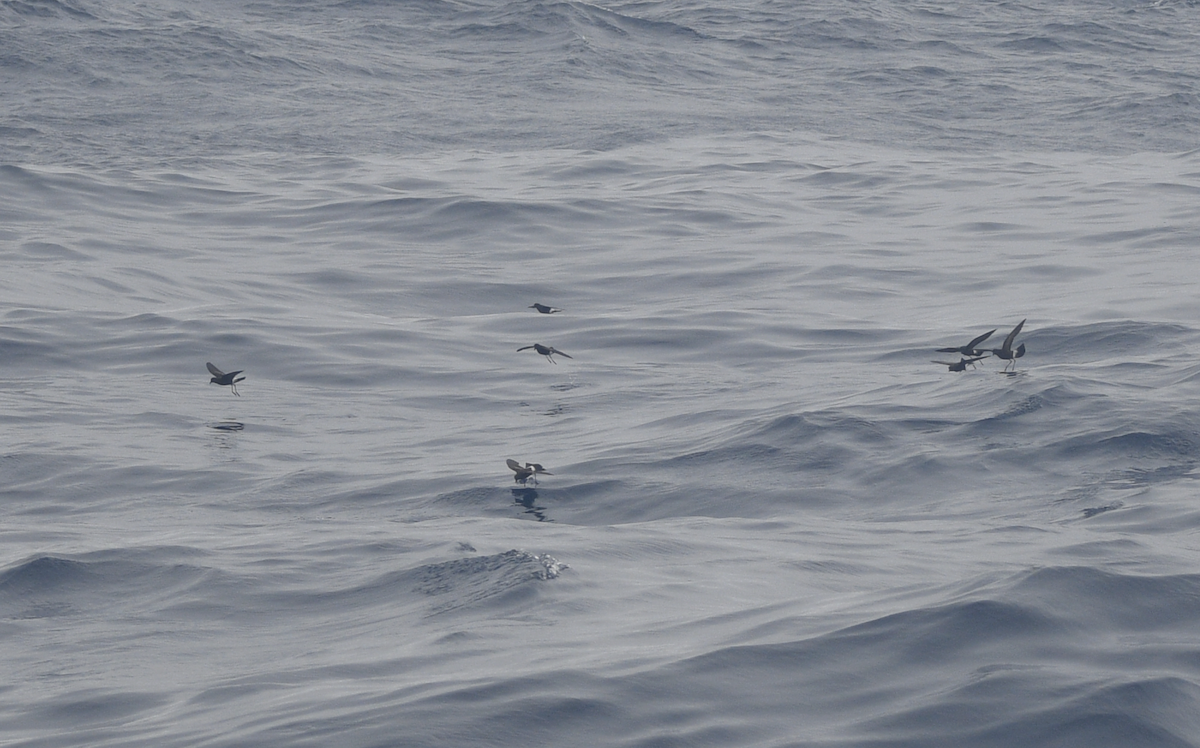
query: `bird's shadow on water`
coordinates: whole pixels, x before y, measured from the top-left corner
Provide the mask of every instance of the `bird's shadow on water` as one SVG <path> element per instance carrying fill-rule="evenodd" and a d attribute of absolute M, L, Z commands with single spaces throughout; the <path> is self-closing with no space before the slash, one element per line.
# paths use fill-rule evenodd
<path fill-rule="evenodd" d="M 515 504 L 522 507 L 525 513 L 533 515 L 539 522 L 554 521 L 546 516 L 545 511 L 545 507 L 537 506 L 538 493 L 536 488 L 523 487 L 525 488 L 511 488 Z"/>
<path fill-rule="evenodd" d="M 550 408 L 544 411 L 540 411 L 537 415 L 553 417 L 565 414 L 573 410 L 569 404 L 563 402 L 559 402 L 553 404 Z M 518 404 L 524 408 L 532 408 L 533 404 L 523 401 Z"/>
<path fill-rule="evenodd" d="M 238 435 L 246 426 L 241 422 L 230 419 L 226 419 L 221 421 L 207 424 L 208 428 L 213 430 L 211 442 L 209 448 L 219 450 L 212 455 L 220 455 L 220 461 L 237 461 L 239 452 L 237 448 Z"/>

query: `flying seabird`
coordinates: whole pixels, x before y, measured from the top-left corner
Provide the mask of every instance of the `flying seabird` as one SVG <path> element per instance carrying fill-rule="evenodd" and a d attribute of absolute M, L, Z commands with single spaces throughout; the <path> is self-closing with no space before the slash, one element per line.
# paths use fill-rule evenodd
<path fill-rule="evenodd" d="M 529 479 L 536 485 L 538 483 L 536 475 L 554 475 L 546 470 L 541 464 L 526 462 L 523 466 L 511 458 L 506 461 L 507 466 L 514 471 L 514 482 L 520 483 L 524 486 Z"/>
<path fill-rule="evenodd" d="M 546 346 L 536 343 L 535 344 L 517 349 L 517 353 L 529 349 L 535 350 L 538 354 L 546 356 L 551 363 L 556 363 L 552 356 L 555 354 L 568 358 L 572 357 L 550 346 Z"/>
<path fill-rule="evenodd" d="M 969 358 L 963 358 L 956 362 L 936 361 L 938 360 L 931 361 L 934 363 L 948 366 L 950 372 L 963 372 L 969 364 L 973 369 L 975 363 L 985 357 L 979 356 L 968 359 Z"/>
<path fill-rule="evenodd" d="M 959 353 L 965 357 L 980 356 L 987 351 L 976 349 L 976 346 L 980 344 L 992 335 L 997 330 L 993 330 L 977 337 L 964 346 L 958 347 L 952 347 L 937 349 L 938 352 Z"/>
<path fill-rule="evenodd" d="M 551 314 L 563 311 L 562 309 L 548 306 L 539 303 L 535 303 L 527 308 L 532 308 L 543 314 Z"/>
<path fill-rule="evenodd" d="M 1025 346 L 1023 342 L 1015 351 L 1012 346 L 1015 339 L 1022 329 L 1026 320 L 1023 319 L 1008 335 L 1005 340 L 1001 349 L 992 349 L 991 353 L 995 356 L 1003 360 L 1009 361 L 1015 371 L 1016 359 L 1022 357 L 1025 353 Z M 1005 369 L 1009 368 L 1007 363 Z"/>
<path fill-rule="evenodd" d="M 243 370 L 240 370 L 228 373 L 224 373 L 210 362 L 205 364 L 209 372 L 213 375 L 209 382 L 225 386 L 230 386 L 233 394 L 240 397 L 236 387 L 236 383 L 245 380 L 244 376 L 235 379 L 236 375 L 241 374 Z"/>

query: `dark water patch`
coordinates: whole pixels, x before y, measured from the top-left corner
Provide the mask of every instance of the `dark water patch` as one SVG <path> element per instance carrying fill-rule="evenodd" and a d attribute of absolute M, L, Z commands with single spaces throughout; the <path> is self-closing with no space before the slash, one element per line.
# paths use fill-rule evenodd
<path fill-rule="evenodd" d="M 783 415 L 764 423 L 745 423 L 731 435 L 718 438 L 714 445 L 659 460 L 644 461 L 643 469 L 653 474 L 663 471 L 672 480 L 704 481 L 705 477 L 732 485 L 736 484 L 740 475 L 768 474 L 778 476 L 803 476 L 803 482 L 812 483 L 818 474 L 827 476 L 860 469 L 860 457 L 866 452 L 878 450 L 889 443 L 889 437 L 878 425 L 864 419 L 833 413 Z"/>
<path fill-rule="evenodd" d="M 493 239 L 504 236 L 527 238 L 549 234 L 551 227 L 574 227 L 608 224 L 603 204 L 585 201 L 573 203 L 481 199 L 477 197 L 460 195 L 435 197 L 393 197 L 384 199 L 343 201 L 305 209 L 302 215 L 303 223 L 329 230 L 345 227 L 360 236 L 363 232 L 405 237 L 409 243 L 416 240 L 435 241 L 483 236 Z"/>
<path fill-rule="evenodd" d="M 1139 468 L 1133 468 L 1119 472 L 1109 477 L 1108 483 L 1122 482 L 1132 487 L 1138 487 L 1154 485 L 1165 483 L 1173 483 L 1182 479 L 1196 479 L 1195 465 L 1189 463 L 1180 465 L 1170 465 L 1147 469 Z"/>
<path fill-rule="evenodd" d="M 431 503 L 437 506 L 441 506 L 458 511 L 465 509 L 476 510 L 488 507 L 502 506 L 508 494 L 506 489 L 489 486 L 476 486 L 438 494 Z M 507 477 L 511 478 L 513 473 L 508 473 Z"/>
<path fill-rule="evenodd" d="M 971 222 L 958 225 L 955 229 L 970 233 L 999 233 L 1017 231 L 1027 231 L 1031 228 L 1027 225 L 998 222 Z"/>
<path fill-rule="evenodd" d="M 1089 507 L 1081 510 L 1084 519 L 1088 519 L 1103 513 L 1119 509 L 1124 506 L 1123 502 L 1118 501 L 1107 505 L 1094 507 Z"/>
<path fill-rule="evenodd" d="M 1090 670 L 1081 679 L 1046 669 L 1048 660 L 1086 662 L 1072 645 L 1073 626 L 1025 605 L 984 600 L 903 612 L 799 641 L 724 647 L 684 660 L 608 677 L 561 669 L 462 686 L 397 705 L 409 722 L 430 727 L 456 714 L 462 735 L 480 735 L 501 724 L 510 740 L 563 744 L 584 733 L 591 745 L 785 745 L 826 746 L 971 746 L 1156 745 L 1192 745 L 1181 738 L 1195 731 L 1199 688 L 1185 678 L 1159 675 L 1111 674 Z M 836 734 L 837 740 L 812 739 L 813 730 Z M 431 736 L 414 735 L 414 745 L 434 745 Z M 532 723 L 527 716 L 537 703 L 541 719 Z"/>
<path fill-rule="evenodd" d="M 1079 237 L 1077 241 L 1092 245 L 1103 246 L 1112 245 L 1125 246 L 1131 249 L 1161 246 L 1171 246 L 1176 238 L 1177 228 L 1168 227 L 1140 228 L 1096 233 Z"/>
<path fill-rule="evenodd" d="M 1031 572 L 1019 581 L 1005 596 L 1012 599 L 1037 604 L 1077 622 L 1102 629 L 1110 628 L 1132 632 L 1147 632 L 1177 629 L 1191 630 L 1200 619 L 1200 574 L 1152 575 L 1121 574 L 1090 567 L 1049 567 Z"/>
<path fill-rule="evenodd" d="M 1110 429 L 1069 439 L 1055 445 L 1055 451 L 1061 458 L 1073 460 L 1092 457 L 1110 457 L 1119 456 L 1134 459 L 1160 459 L 1183 460 L 1187 464 L 1168 466 L 1162 476 L 1166 479 L 1173 472 L 1179 475 L 1186 474 L 1200 458 L 1200 431 L 1167 428 L 1157 432 L 1137 430 L 1129 431 L 1122 429 L 1116 434 Z"/>
<path fill-rule="evenodd" d="M 257 695 L 290 689 L 295 684 L 282 682 L 268 683 L 257 682 L 218 686 L 208 688 L 192 697 L 188 703 L 207 706 L 240 702 Z"/>
<path fill-rule="evenodd" d="M 1149 43 L 1153 38 L 1133 32 L 1127 24 L 1122 28 L 1116 28 L 1103 24 L 1089 21 L 1079 22 L 1055 22 L 1046 24 L 1043 28 L 1071 50 L 1105 54 L 1109 53 L 1124 54 L 1136 53 L 1140 54 L 1153 53 L 1157 50 L 1154 44 Z"/>
<path fill-rule="evenodd" d="M 836 637 L 841 646 L 881 645 L 886 639 L 890 657 L 895 658 L 897 666 L 952 660 L 974 650 L 995 647 L 1006 640 L 1015 639 L 1031 640 L 1055 635 L 1067 630 L 1063 621 L 1025 606 L 990 600 L 980 600 L 937 608 L 899 613 L 841 631 Z"/>
<path fill-rule="evenodd" d="M 862 723 L 863 744 L 877 748 L 966 745 L 999 748 L 1016 745 L 1055 748 L 1065 746 L 1161 746 L 1165 748 L 1190 748 L 1195 745 L 1184 738 L 1195 729 L 1196 720 L 1182 715 L 1195 708 L 1197 688 L 1183 679 L 1151 677 L 1136 684 L 1099 687 L 1074 686 L 1051 689 L 1037 685 L 1036 674 L 1015 668 L 1007 672 L 993 670 L 979 675 L 973 682 L 950 690 L 926 706 L 903 708 L 896 714 Z M 1118 701 L 1107 694 L 1143 690 L 1163 699 L 1162 705 L 1146 708 L 1145 703 Z M 1039 700 L 1013 698 L 1022 687 L 1038 693 Z"/>
<path fill-rule="evenodd" d="M 850 442 L 871 444 L 877 446 L 884 444 L 890 439 L 885 427 L 876 422 L 851 415 L 829 411 L 809 414 L 791 414 L 780 416 L 760 426 L 750 428 L 747 433 L 736 438 L 764 439 L 777 444 L 804 445 L 821 438 L 843 439 Z"/>
<path fill-rule="evenodd" d="M 101 575 L 87 563 L 53 556 L 41 556 L 12 567 L 0 574 L 0 593 L 9 596 L 19 596 L 93 584 L 101 580 Z"/>
<path fill-rule="evenodd" d="M 778 448 L 768 445 L 743 442 L 731 447 L 712 449 L 689 453 L 672 458 L 658 465 L 671 470 L 679 469 L 686 470 L 693 470 L 700 466 L 722 469 L 730 463 L 736 463 L 737 469 L 752 470 L 761 468 L 775 461 L 782 451 Z"/>
<path fill-rule="evenodd" d="M 426 615 L 436 615 L 464 609 L 485 607 L 495 612 L 514 605 L 525 606 L 536 593 L 528 584 L 555 579 L 568 567 L 548 554 L 534 554 L 515 549 L 497 554 L 478 555 L 388 572 L 360 584 L 335 590 L 323 589 L 315 591 L 304 586 L 288 590 L 272 591 L 241 599 L 248 611 L 261 610 L 264 614 L 273 615 L 281 609 L 316 615 L 344 609 L 348 606 L 364 611 L 369 608 L 418 604 L 426 610 Z"/>
<path fill-rule="evenodd" d="M 477 556 L 423 566 L 415 571 L 416 590 L 423 594 L 437 596 L 455 590 L 463 579 L 497 575 L 517 583 L 526 579 L 547 580 L 556 578 L 566 567 L 550 556 L 530 554 L 516 549 L 489 556 Z"/>
<path fill-rule="evenodd" d="M 1105 562 L 1113 557 L 1131 555 L 1143 549 L 1143 544 L 1136 540 L 1129 538 L 1113 539 L 1080 543 L 1054 550 L 1053 555 L 1074 559 L 1083 559 L 1093 562 Z"/>
<path fill-rule="evenodd" d="M 1031 36 L 1010 39 L 998 44 L 1000 48 L 1025 52 L 1048 54 L 1056 53 L 1064 51 L 1063 46 L 1054 38 L 1042 36 Z"/>
<path fill-rule="evenodd" d="M 1027 341 L 1030 354 L 1037 352 L 1056 363 L 1072 363 L 1165 354 L 1195 343 L 1198 337 L 1196 331 L 1181 325 L 1142 322 L 1131 319 L 1074 326 L 1054 326 L 1032 329 L 1020 337 L 1021 341 Z"/>
<path fill-rule="evenodd" d="M 737 338 L 737 332 L 731 329 L 691 325 L 677 321 L 646 319 L 644 328 L 637 330 L 611 329 L 594 334 L 588 341 L 591 349 L 598 352 L 609 350 L 642 350 L 638 355 L 650 357 L 657 353 L 659 358 L 666 355 L 690 352 L 711 357 L 713 351 L 729 344 Z"/>
<path fill-rule="evenodd" d="M 144 713 L 159 709 L 171 700 L 167 694 L 151 692 L 114 691 L 97 689 L 79 690 L 52 698 L 38 705 L 33 712 L 25 715 L 20 721 L 23 727 L 44 729 L 46 725 L 53 725 L 57 728 L 78 729 L 91 726 L 124 724 Z"/>
<path fill-rule="evenodd" d="M 45 368 L 57 368 L 77 362 L 76 358 L 64 347 L 56 334 L 31 329 L 27 326 L 0 326 L 0 358 L 6 362 L 6 367 L 10 369 L 22 369 L 26 367 Z"/>
<path fill-rule="evenodd" d="M 209 572 L 202 567 L 178 562 L 176 553 L 168 549 L 150 551 L 128 550 L 94 552 L 80 559 L 43 555 L 15 565 L 0 574 L 0 611 L 10 618 L 34 618 L 48 615 L 83 614 L 96 615 L 115 606 L 133 608 L 144 607 L 155 608 L 201 582 Z"/>
<path fill-rule="evenodd" d="M 1119 499 L 1100 504 L 1104 496 L 1117 492 L 1135 492 L 1143 496 L 1147 487 L 1177 484 L 1181 482 L 1196 480 L 1194 463 L 1188 461 L 1183 464 L 1170 464 L 1155 468 L 1124 468 L 1110 470 L 1083 483 L 1066 490 L 1061 501 L 1066 502 L 1095 504 L 1081 510 L 1088 517 L 1125 506 Z M 1187 490 L 1188 486 L 1181 486 L 1181 490 Z"/>
<path fill-rule="evenodd" d="M 96 259 L 91 255 L 68 248 L 58 243 L 35 241 L 28 241 L 21 244 L 22 259 L 52 261 L 92 262 Z"/>
<path fill-rule="evenodd" d="M 979 419 L 972 424 L 972 430 L 985 434 L 993 426 L 1036 413 L 1046 405 L 1046 398 L 1040 393 L 1021 397 L 1010 404 L 997 414 Z"/>
<path fill-rule="evenodd" d="M 852 188 L 865 192 L 874 191 L 886 185 L 893 180 L 875 174 L 836 169 L 827 169 L 796 178 L 799 181 L 828 189 L 833 188 Z"/>
<path fill-rule="evenodd" d="M 29 18 L 70 18 L 74 20 L 97 20 L 95 16 L 77 5 L 80 4 L 61 0 L 5 0 L 1 6 L 19 15 Z"/>
<path fill-rule="evenodd" d="M 1103 271 L 1091 267 L 1044 263 L 1034 264 L 1011 271 L 1007 275 L 1009 282 L 1014 282 L 1022 281 L 1032 283 L 1037 282 L 1041 283 L 1052 282 L 1070 283 L 1079 281 L 1083 279 L 1102 275 Z"/>

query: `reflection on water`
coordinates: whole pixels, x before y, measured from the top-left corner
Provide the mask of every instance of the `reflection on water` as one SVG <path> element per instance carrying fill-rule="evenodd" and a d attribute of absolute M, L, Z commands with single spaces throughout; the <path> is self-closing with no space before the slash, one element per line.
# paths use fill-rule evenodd
<path fill-rule="evenodd" d="M 535 505 L 539 494 L 535 488 L 512 488 L 512 492 L 514 499 L 514 503 L 524 508 L 524 513 L 533 515 L 539 521 L 553 521 L 546 516 L 544 507 Z"/>
<path fill-rule="evenodd" d="M 234 462 L 238 461 L 237 440 L 237 435 L 245 428 L 242 422 L 227 419 L 219 422 L 206 424 L 214 431 L 212 441 L 207 448 L 218 450 L 212 453 L 214 458 L 222 462 Z"/>

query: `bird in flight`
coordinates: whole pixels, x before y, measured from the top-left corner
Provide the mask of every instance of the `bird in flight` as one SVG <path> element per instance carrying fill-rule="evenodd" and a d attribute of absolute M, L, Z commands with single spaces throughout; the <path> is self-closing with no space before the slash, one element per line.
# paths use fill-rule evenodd
<path fill-rule="evenodd" d="M 535 303 L 527 308 L 532 308 L 543 314 L 551 314 L 564 311 L 561 309 L 552 307 L 539 303 Z"/>
<path fill-rule="evenodd" d="M 210 381 L 210 383 L 226 386 L 230 386 L 233 394 L 240 397 L 236 387 L 236 383 L 244 380 L 246 377 L 236 377 L 244 370 L 240 370 L 228 373 L 224 373 L 210 362 L 205 364 L 209 372 L 213 375 Z"/>
<path fill-rule="evenodd" d="M 968 358 L 961 358 L 959 362 L 931 361 L 934 363 L 948 366 L 950 372 L 963 372 L 969 364 L 973 368 L 975 368 L 974 363 L 984 358 L 983 356 Z"/>
<path fill-rule="evenodd" d="M 977 337 L 965 345 L 960 347 L 950 347 L 937 349 L 938 352 L 955 353 L 961 353 L 964 357 L 981 356 L 987 351 L 977 349 L 976 347 L 992 335 L 997 330 L 993 330 Z"/>
<path fill-rule="evenodd" d="M 549 361 L 556 364 L 553 358 L 555 354 L 568 358 L 574 358 L 550 346 L 546 346 L 536 343 L 535 344 L 517 349 L 517 352 L 531 349 L 535 350 L 538 354 L 546 356 Z"/>
<path fill-rule="evenodd" d="M 515 472 L 514 481 L 523 485 L 528 481 L 532 480 L 533 484 L 537 485 L 537 475 L 554 475 L 546 470 L 541 464 L 527 462 L 523 465 L 512 459 L 507 459 L 506 463 L 509 468 Z"/>
<path fill-rule="evenodd" d="M 1013 348 L 1013 343 L 1016 337 L 1021 331 L 1026 320 L 1023 319 L 1008 335 L 1000 349 L 992 349 L 991 353 L 995 356 L 1010 363 L 1005 365 L 1005 370 L 1011 364 L 1015 372 L 1016 359 L 1022 357 L 1025 353 L 1025 346 L 1023 342 L 1015 351 Z"/>

